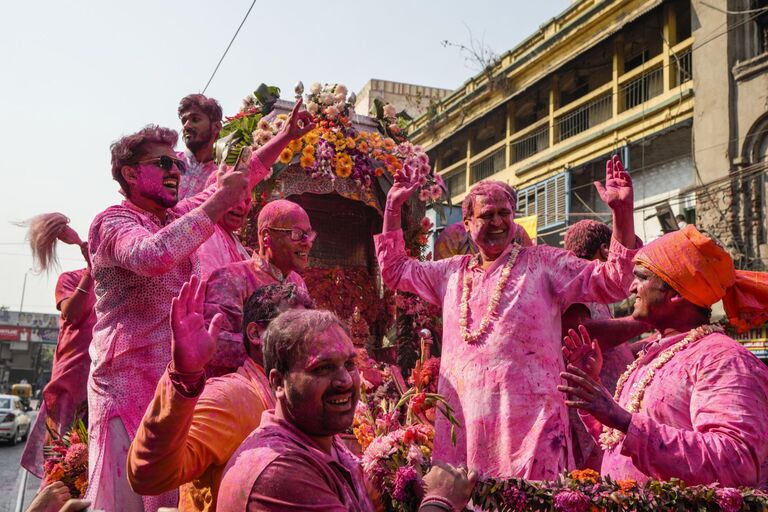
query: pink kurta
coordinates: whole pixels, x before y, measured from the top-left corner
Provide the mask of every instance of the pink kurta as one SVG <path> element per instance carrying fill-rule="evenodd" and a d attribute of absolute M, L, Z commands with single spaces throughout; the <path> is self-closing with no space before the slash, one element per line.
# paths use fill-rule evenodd
<path fill-rule="evenodd" d="M 97 318 L 90 352 L 92 363 L 88 386 L 89 424 L 89 499 L 97 498 L 94 508 L 118 509 L 122 506 L 112 501 L 121 494 L 110 485 L 100 485 L 104 460 L 125 460 L 126 453 L 113 453 L 120 434 L 112 432 L 115 417 L 121 422 L 130 441 L 134 436 L 146 408 L 152 399 L 155 388 L 171 357 L 169 313 L 171 301 L 191 275 L 200 273 L 196 250 L 214 232 L 214 223 L 199 206 L 213 192 L 212 188 L 168 210 L 165 222 L 127 201 L 109 208 L 96 216 L 89 233 L 89 243 L 97 301 L 95 308 Z M 159 504 L 175 506 L 174 493 L 164 498 L 144 499 L 147 510 Z M 116 475 L 126 481 L 123 462 L 122 474 Z"/>
<path fill-rule="evenodd" d="M 228 232 L 218 224 L 213 235 L 201 245 L 198 251 L 202 279 L 208 279 L 215 270 L 222 268 L 229 264 L 247 260 L 250 256 L 234 233 Z"/>
<path fill-rule="evenodd" d="M 284 278 L 279 270 L 255 253 L 250 259 L 228 265 L 213 272 L 208 280 L 204 310 L 205 321 L 209 325 L 216 313 L 221 313 L 223 317 L 216 352 L 211 362 L 206 368 L 206 372 L 209 377 L 221 375 L 235 371 L 243 364 L 247 357 L 243 340 L 243 310 L 245 302 L 258 288 L 271 284 L 282 282 L 292 283 L 306 292 L 307 288 L 302 278 L 294 271 Z"/>
<path fill-rule="evenodd" d="M 87 291 L 87 301 L 85 308 L 90 311 L 79 322 L 74 323 L 59 317 L 59 335 L 53 362 L 51 378 L 43 391 L 43 404 L 37 415 L 34 426 L 29 436 L 21 462 L 23 466 L 38 477 L 42 477 L 43 449 L 47 432 L 46 422 L 49 417 L 56 426 L 57 430 L 62 433 L 72 425 L 76 409 L 87 400 L 86 392 L 90 360 L 88 351 L 96 318 L 94 310 L 95 297 L 92 285 Z M 62 302 L 79 292 L 77 288 L 86 269 L 63 272 L 58 279 L 55 291 L 56 306 L 60 311 Z"/>
<path fill-rule="evenodd" d="M 219 493 L 218 510 L 230 512 L 262 511 L 299 512 L 315 511 L 320 512 L 374 512 L 373 505 L 367 493 L 362 469 L 358 459 L 348 451 L 339 437 L 334 435 L 332 446 L 333 454 L 326 453 L 311 439 L 294 425 L 287 421 L 276 417 L 273 411 L 264 411 L 260 425 L 242 444 L 232 456 L 224 472 Z"/>
<path fill-rule="evenodd" d="M 634 479 L 642 483 L 650 477 L 665 480 L 678 477 L 690 485 L 719 483 L 723 486 L 755 486 L 766 478 L 760 475 L 760 467 L 768 457 L 768 367 L 731 338 L 723 334 L 714 333 L 699 340 L 678 353 L 660 369 L 646 389 L 640 413 L 634 413 L 626 438 L 603 456 L 602 473 L 616 479 Z M 633 385 L 645 375 L 651 362 L 666 349 L 683 339 L 686 333 L 662 339 L 650 345 L 641 358 L 641 363 L 626 382 L 619 403 L 626 408 L 633 391 Z M 583 416 L 593 433 L 599 425 L 591 416 Z"/>
<path fill-rule="evenodd" d="M 213 160 L 201 163 L 197 161 L 193 153 L 186 151 L 177 153 L 177 157 L 186 163 L 187 168 L 183 174 L 179 186 L 179 199 L 190 198 L 206 189 L 218 167 Z"/>
<path fill-rule="evenodd" d="M 498 316 L 485 336 L 475 343 L 467 344 L 460 335 L 459 314 L 464 277 L 469 271 L 472 281 L 469 328 L 475 330 L 480 323 L 512 246 L 486 271 L 471 263 L 472 256 L 457 256 L 435 262 L 420 262 L 405 255 L 402 230 L 376 236 L 377 256 L 385 283 L 391 288 L 415 293 L 424 299 L 443 308 L 443 346 L 439 391 L 455 409 L 456 415 L 463 427 L 457 430 L 457 444 L 451 445 L 448 422 L 440 414 L 436 420 L 435 459 L 455 464 L 465 463 L 483 475 L 493 477 L 522 477 L 530 479 L 552 479 L 572 464 L 567 410 L 557 386 L 560 382 L 559 373 L 564 370 L 560 338 L 562 313 L 574 302 L 612 302 L 625 298 L 632 278 L 632 259 L 636 251 L 628 250 L 614 240 L 607 263 L 585 261 L 564 250 L 547 246 L 526 247 L 521 249 L 499 303 Z"/>

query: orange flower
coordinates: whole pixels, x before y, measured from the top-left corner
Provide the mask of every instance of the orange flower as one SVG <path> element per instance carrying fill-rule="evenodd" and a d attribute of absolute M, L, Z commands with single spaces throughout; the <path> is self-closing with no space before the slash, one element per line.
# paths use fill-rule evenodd
<path fill-rule="evenodd" d="M 290 148 L 286 147 L 287 148 L 283 149 L 279 156 L 279 162 L 286 164 L 290 163 L 293 157 L 293 152 Z"/>
<path fill-rule="evenodd" d="M 336 164 L 336 175 L 342 178 L 346 178 L 350 176 L 352 172 L 353 164 L 352 158 L 346 154 L 337 155 Z"/>
<path fill-rule="evenodd" d="M 308 156 L 314 156 L 315 150 L 314 146 L 310 145 L 308 145 L 303 148 L 302 153 L 303 155 Z"/>
<path fill-rule="evenodd" d="M 384 139 L 383 144 L 385 150 L 387 151 L 391 151 L 395 148 L 395 143 L 393 139 L 388 137 Z"/>
<path fill-rule="evenodd" d="M 350 149 L 354 149 L 355 147 L 355 141 L 351 137 L 347 137 L 345 140 L 346 147 Z"/>
<path fill-rule="evenodd" d="M 88 479 L 87 472 L 83 472 L 76 479 L 74 483 L 75 487 L 82 497 L 84 496 L 87 490 L 88 484 Z"/>
<path fill-rule="evenodd" d="M 299 152 L 302 148 L 303 143 L 301 139 L 292 139 L 288 144 L 287 148 L 291 150 L 293 152 Z"/>
<path fill-rule="evenodd" d="M 303 154 L 300 158 L 300 166 L 305 169 L 313 167 L 315 165 L 316 161 L 313 155 Z"/>
<path fill-rule="evenodd" d="M 308 144 L 313 146 L 318 143 L 318 142 L 320 138 L 320 133 L 318 129 L 313 129 L 313 130 L 307 133 L 304 137 L 305 142 Z"/>
<path fill-rule="evenodd" d="M 367 153 L 369 148 L 368 149 L 368 144 L 364 141 L 360 141 L 357 145 L 357 149 L 362 153 Z"/>
<path fill-rule="evenodd" d="M 623 479 L 616 482 L 619 486 L 622 493 L 626 493 L 637 487 L 637 482 L 633 479 Z"/>
<path fill-rule="evenodd" d="M 595 470 L 591 469 L 584 469 L 582 470 L 574 470 L 570 472 L 570 477 L 575 480 L 581 482 L 595 484 L 600 476 Z"/>

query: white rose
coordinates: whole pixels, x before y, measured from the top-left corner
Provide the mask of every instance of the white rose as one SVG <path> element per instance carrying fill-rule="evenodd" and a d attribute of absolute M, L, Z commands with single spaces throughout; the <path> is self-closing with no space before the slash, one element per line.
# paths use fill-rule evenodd
<path fill-rule="evenodd" d="M 310 90 L 311 94 L 319 94 L 321 91 L 322 87 L 320 83 L 319 83 L 316 82 L 311 85 Z"/>

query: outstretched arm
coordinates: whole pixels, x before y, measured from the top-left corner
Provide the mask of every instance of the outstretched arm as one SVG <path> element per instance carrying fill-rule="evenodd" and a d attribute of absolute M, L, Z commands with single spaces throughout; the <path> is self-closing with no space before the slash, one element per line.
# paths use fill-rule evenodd
<path fill-rule="evenodd" d="M 600 197 L 611 209 L 613 213 L 613 237 L 623 246 L 628 249 L 635 249 L 633 188 L 631 176 L 626 171 L 618 156 L 614 155 L 606 164 L 606 176 L 605 185 L 598 181 L 594 183 Z"/>

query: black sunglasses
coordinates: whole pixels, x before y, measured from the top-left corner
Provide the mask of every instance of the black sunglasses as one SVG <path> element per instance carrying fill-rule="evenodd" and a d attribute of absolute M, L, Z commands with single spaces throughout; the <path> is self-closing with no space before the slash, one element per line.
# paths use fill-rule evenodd
<path fill-rule="evenodd" d="M 177 169 L 183 174 L 186 170 L 186 165 L 183 161 L 166 155 L 161 156 L 156 158 L 144 160 L 133 162 L 129 165 L 149 163 L 153 164 L 162 169 L 167 171 L 171 170 L 172 166 L 176 165 Z"/>

